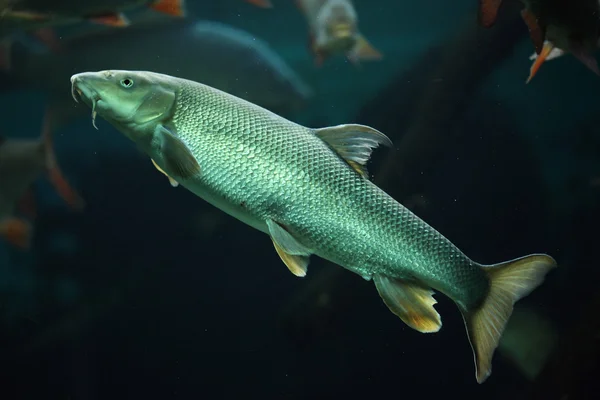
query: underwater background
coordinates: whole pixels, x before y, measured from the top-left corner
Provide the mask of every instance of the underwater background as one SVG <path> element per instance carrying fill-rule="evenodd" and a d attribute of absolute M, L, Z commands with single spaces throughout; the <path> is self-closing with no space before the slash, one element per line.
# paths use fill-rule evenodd
<path fill-rule="evenodd" d="M 314 255 L 305 278 L 296 278 L 286 269 L 268 238 L 180 187 L 174 189 L 132 142 L 99 117 L 94 128 L 87 113 L 54 128 L 53 141 L 60 170 L 85 201 L 84 210 L 71 210 L 42 175 L 34 184 L 36 211 L 32 244 L 26 251 L 0 239 L 0 397 L 7 399 L 106 399 L 110 398 L 227 399 L 246 397 L 285 399 L 425 398 L 578 400 L 600 398 L 600 337 L 597 242 L 600 219 L 600 118 L 598 114 L 600 79 L 574 57 L 566 56 L 547 62 L 529 84 L 525 84 L 534 50 L 516 4 L 506 4 L 493 28 L 479 26 L 476 1 L 354 1 L 362 34 L 384 57 L 355 64 L 339 54 L 318 65 L 310 51 L 307 20 L 292 0 L 272 0 L 273 8 L 263 9 L 239 0 L 186 0 L 186 20 L 220 22 L 245 31 L 268 44 L 314 93 L 300 108 L 278 112 L 292 121 L 314 128 L 357 122 L 385 132 L 395 147 L 376 150 L 368 167 L 375 183 L 480 263 L 491 264 L 533 253 L 549 253 L 559 264 L 536 290 L 518 302 L 493 361 L 493 374 L 480 386 L 474 378 L 473 356 L 460 312 L 449 298 L 436 294 L 444 328 L 427 336 L 408 327 L 387 309 L 372 283 Z M 69 58 L 67 79 L 57 80 L 57 93 L 30 84 L 15 56 L 13 66 L 0 75 L 1 136 L 12 139 L 39 138 L 50 97 L 59 96 L 74 108 L 69 75 L 86 71 L 82 58 Z M 60 41 L 106 29 L 130 29 L 136 26 L 136 16 L 153 21 L 171 17 L 149 15 L 147 9 L 128 12 L 131 26 L 122 28 L 84 24 L 57 28 Z M 60 65 L 67 55 L 33 45 L 18 32 L 15 40 L 32 53 L 48 54 Z M 213 56 L 182 35 L 180 43 L 203 64 Z M 120 54 L 129 52 L 126 46 L 92 70 L 123 69 Z M 48 80 L 62 75 L 51 64 L 36 63 Z M 169 43 L 139 44 L 158 57 Z M 243 68 L 230 79 L 252 81 L 257 77 Z"/>

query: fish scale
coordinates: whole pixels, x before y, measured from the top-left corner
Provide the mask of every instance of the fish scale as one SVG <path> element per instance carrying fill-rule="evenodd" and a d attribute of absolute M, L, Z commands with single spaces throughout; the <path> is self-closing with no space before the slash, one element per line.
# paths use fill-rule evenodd
<path fill-rule="evenodd" d="M 438 332 L 442 325 L 441 318 L 434 307 L 433 288 L 455 301 L 462 313 L 475 360 L 477 382 L 482 383 L 491 373 L 491 360 L 515 303 L 541 284 L 547 272 L 556 266 L 555 260 L 546 254 L 535 254 L 492 265 L 482 265 L 471 260 L 442 235 L 371 182 L 365 167 L 373 149 L 380 144 L 392 144 L 385 135 L 373 128 L 354 124 L 312 129 L 297 124 L 256 105 L 206 85 L 166 75 L 144 71 L 109 71 L 79 73 L 71 77 L 72 92 L 134 142 L 148 155 L 173 186 L 181 185 L 206 201 L 251 226 L 269 235 L 280 258 L 294 275 L 301 277 L 307 274 L 309 259 L 313 254 L 333 262 L 372 281 L 386 306 L 410 327 L 424 333 Z"/>
<path fill-rule="evenodd" d="M 257 221 L 272 219 L 281 223 L 301 242 L 320 256 L 345 267 L 364 277 L 369 277 L 378 272 L 397 278 L 412 278 L 416 275 L 443 286 L 440 290 L 467 304 L 481 300 L 483 291 L 474 291 L 472 287 L 486 289 L 487 281 L 482 271 L 447 239 L 372 183 L 353 170 L 308 128 L 295 124 L 250 103 L 233 102 L 230 97 L 211 88 L 185 81 L 180 84 L 175 112 L 172 119 L 177 134 L 188 146 L 202 169 L 202 185 L 226 201 L 245 204 L 247 212 Z M 299 180 L 300 170 L 305 178 Z"/>

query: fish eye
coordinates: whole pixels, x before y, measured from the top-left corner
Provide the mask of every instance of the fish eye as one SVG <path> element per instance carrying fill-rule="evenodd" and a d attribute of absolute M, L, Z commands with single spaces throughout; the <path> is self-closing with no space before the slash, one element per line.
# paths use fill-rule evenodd
<path fill-rule="evenodd" d="M 132 87 L 134 83 L 132 79 L 128 78 L 125 78 L 120 81 L 121 86 L 125 87 L 123 88 L 128 88 Z"/>

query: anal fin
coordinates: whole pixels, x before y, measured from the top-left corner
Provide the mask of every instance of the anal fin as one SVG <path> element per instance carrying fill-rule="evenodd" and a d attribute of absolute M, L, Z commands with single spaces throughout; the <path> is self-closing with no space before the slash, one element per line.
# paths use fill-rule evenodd
<path fill-rule="evenodd" d="M 397 279 L 392 279 L 376 273 L 373 278 L 379 294 L 390 311 L 396 315 L 405 323 L 412 328 L 422 333 L 433 333 L 439 331 L 442 325 L 441 318 L 433 306 L 438 302 L 433 297 L 434 292 L 431 290 L 418 285 L 417 283 L 404 281 Z"/>
<path fill-rule="evenodd" d="M 151 159 L 151 160 L 153 164 L 156 169 L 167 177 L 172 187 L 176 187 L 180 184 L 177 181 L 172 178 L 159 167 L 153 159 Z"/>
<path fill-rule="evenodd" d="M 277 253 L 288 268 L 295 276 L 302 277 L 306 276 L 311 251 L 303 245 L 287 231 L 284 227 L 272 220 L 267 220 L 266 222 L 269 229 L 269 232 Z"/>
<path fill-rule="evenodd" d="M 309 256 L 296 255 L 292 255 L 287 253 L 273 240 L 274 246 L 277 252 L 281 259 L 285 264 L 291 273 L 298 277 L 302 277 L 306 276 L 308 264 L 309 264 Z"/>

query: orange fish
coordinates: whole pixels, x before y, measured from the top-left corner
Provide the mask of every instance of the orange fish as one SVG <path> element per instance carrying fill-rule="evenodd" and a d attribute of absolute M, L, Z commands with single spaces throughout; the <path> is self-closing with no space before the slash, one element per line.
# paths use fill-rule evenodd
<path fill-rule="evenodd" d="M 42 172 L 46 172 L 51 182 L 61 197 L 74 209 L 82 209 L 83 201 L 76 192 L 72 189 L 63 176 L 58 166 L 52 146 L 52 140 L 49 120 L 46 116 L 42 137 L 36 140 L 0 138 L 0 236 L 13 245 L 23 249 L 29 249 L 31 242 L 31 224 L 28 220 L 35 218 L 35 207 L 33 201 L 32 185 Z M 29 219 L 15 216 L 18 212 L 24 213 Z"/>
<path fill-rule="evenodd" d="M 598 0 L 583 0 L 576 2 L 540 0 L 520 0 L 524 5 L 521 15 L 528 28 L 531 40 L 535 49 L 534 63 L 531 67 L 527 83 L 534 77 L 543 63 L 548 60 L 569 52 L 596 74 L 600 76 L 600 71 L 596 60 L 593 55 L 598 43 L 600 28 L 600 20 L 598 16 L 600 12 L 600 6 Z M 495 23 L 502 0 L 480 0 L 479 17 L 481 25 L 489 27 Z"/>
<path fill-rule="evenodd" d="M 315 58 L 315 62 L 319 66 L 328 58 L 336 54 L 345 54 L 348 59 L 355 64 L 362 60 L 380 60 L 384 56 L 372 46 L 358 30 L 358 18 L 355 8 L 350 0 L 295 0 L 298 6 L 306 16 L 309 27 L 309 47 Z"/>
<path fill-rule="evenodd" d="M 130 22 L 123 12 L 143 7 L 147 7 L 157 12 L 174 17 L 186 17 L 185 0 L 52 0 L 19 0 L 11 8 L 6 7 L 0 18 L 0 37 L 5 38 L 16 32 L 32 33 L 35 38 L 44 44 L 51 50 L 55 52 L 61 50 L 60 41 L 53 28 L 60 26 L 76 24 L 87 21 L 96 24 L 119 28 L 129 26 Z M 253 0 L 257 3 L 264 3 L 264 1 Z"/>

